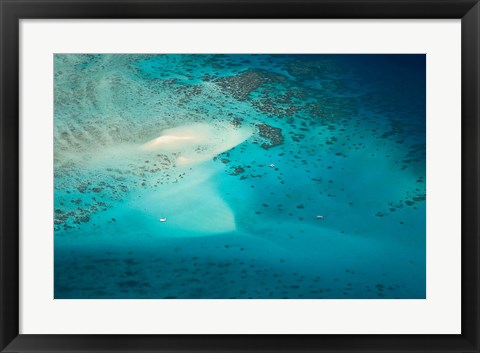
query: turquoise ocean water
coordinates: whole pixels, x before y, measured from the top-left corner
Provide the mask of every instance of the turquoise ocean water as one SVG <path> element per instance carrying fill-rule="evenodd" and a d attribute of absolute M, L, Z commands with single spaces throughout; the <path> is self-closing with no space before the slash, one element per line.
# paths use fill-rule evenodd
<path fill-rule="evenodd" d="M 426 298 L 426 64 L 424 55 L 88 55 L 55 54 L 54 181 L 54 298 L 156 298 L 355 299 Z"/>

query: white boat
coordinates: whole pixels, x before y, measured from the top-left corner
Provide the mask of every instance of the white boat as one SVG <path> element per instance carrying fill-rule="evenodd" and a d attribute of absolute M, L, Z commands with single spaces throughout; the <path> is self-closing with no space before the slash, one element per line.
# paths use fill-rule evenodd
<path fill-rule="evenodd" d="M 167 220 L 167 218 L 160 218 L 160 222 L 166 222 Z"/>

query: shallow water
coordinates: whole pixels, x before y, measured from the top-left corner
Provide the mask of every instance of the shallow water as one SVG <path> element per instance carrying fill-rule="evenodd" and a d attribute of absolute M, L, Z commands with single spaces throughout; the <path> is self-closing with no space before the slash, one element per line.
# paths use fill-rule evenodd
<path fill-rule="evenodd" d="M 55 117 L 54 121 L 55 189 L 55 298 L 349 298 L 426 298 L 425 55 L 64 55 L 55 56 Z"/>

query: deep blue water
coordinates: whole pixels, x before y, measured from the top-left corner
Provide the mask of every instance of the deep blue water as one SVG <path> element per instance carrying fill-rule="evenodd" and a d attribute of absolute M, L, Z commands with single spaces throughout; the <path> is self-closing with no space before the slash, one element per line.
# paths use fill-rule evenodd
<path fill-rule="evenodd" d="M 349 298 L 426 298 L 426 62 L 422 55 L 59 55 L 55 55 L 55 185 L 54 244 L 55 298 Z"/>

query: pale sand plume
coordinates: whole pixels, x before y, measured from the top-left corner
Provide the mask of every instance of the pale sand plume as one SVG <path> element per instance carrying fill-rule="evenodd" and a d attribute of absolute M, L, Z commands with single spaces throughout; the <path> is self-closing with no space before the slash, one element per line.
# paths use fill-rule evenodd
<path fill-rule="evenodd" d="M 160 136 L 142 145 L 145 150 L 178 153 L 177 164 L 182 165 L 201 162 L 208 160 L 219 154 L 229 150 L 245 141 L 253 134 L 253 130 L 249 127 L 236 127 L 228 122 L 217 122 L 213 123 L 195 123 L 164 130 Z"/>

